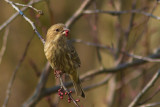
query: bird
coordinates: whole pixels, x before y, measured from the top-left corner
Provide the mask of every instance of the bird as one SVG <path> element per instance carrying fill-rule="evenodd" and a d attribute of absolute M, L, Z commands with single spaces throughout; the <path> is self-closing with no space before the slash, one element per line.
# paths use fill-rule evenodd
<path fill-rule="evenodd" d="M 64 73 L 68 74 L 72 82 L 77 96 L 81 96 L 81 97 L 85 98 L 85 95 L 81 85 L 81 80 L 80 82 L 78 71 L 77 69 L 80 67 L 81 63 L 80 59 L 75 49 L 69 39 L 68 35 L 70 30 L 64 25 L 66 24 L 59 23 L 51 26 L 48 30 L 46 36 L 46 40 L 44 46 L 44 51 L 46 58 L 49 62 L 51 66 L 54 70 L 56 73 L 56 71 L 60 71 L 63 73 Z"/>

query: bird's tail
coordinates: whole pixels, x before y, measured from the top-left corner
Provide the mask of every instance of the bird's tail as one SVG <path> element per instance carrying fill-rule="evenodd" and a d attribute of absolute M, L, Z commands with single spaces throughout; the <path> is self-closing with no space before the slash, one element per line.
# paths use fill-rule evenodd
<path fill-rule="evenodd" d="M 85 98 L 85 95 L 83 90 L 81 86 L 81 83 L 79 79 L 78 73 L 75 71 L 73 72 L 71 73 L 73 74 L 69 74 L 70 77 L 73 83 L 75 91 L 77 95 L 77 96 L 81 96 L 81 97 Z"/>

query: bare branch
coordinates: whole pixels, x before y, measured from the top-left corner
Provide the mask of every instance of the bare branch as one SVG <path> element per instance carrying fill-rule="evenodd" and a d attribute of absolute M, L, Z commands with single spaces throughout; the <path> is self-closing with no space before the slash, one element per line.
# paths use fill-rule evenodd
<path fill-rule="evenodd" d="M 116 93 L 116 76 L 115 73 L 108 83 L 108 84 L 107 88 L 108 86 L 106 93 L 106 99 L 105 97 L 106 102 L 106 106 L 111 107 L 113 106 L 114 101 L 114 97 Z"/>
<path fill-rule="evenodd" d="M 38 36 L 42 43 L 45 44 L 45 41 L 37 30 L 36 26 L 34 24 L 29 18 L 25 16 L 23 12 L 11 1 L 9 0 L 4 0 L 11 5 L 18 13 L 19 11 L 20 16 L 21 14 L 22 16 L 32 27 L 34 31 Z"/>
<path fill-rule="evenodd" d="M 73 16 L 68 19 L 70 20 L 67 20 L 67 22 L 65 24 L 68 28 L 77 20 L 80 18 L 83 12 L 91 3 L 92 2 L 95 0 L 84 0 L 84 1 L 79 8 L 80 9 L 76 9 L 78 10 L 73 14 Z"/>
<path fill-rule="evenodd" d="M 129 105 L 128 107 L 133 107 L 137 106 L 137 105 L 139 101 L 144 95 L 147 91 L 148 92 L 149 89 L 152 88 L 152 87 L 159 77 L 160 75 L 160 70 L 157 71 L 157 72 L 152 78 L 149 82 L 142 90 L 134 99 Z"/>
<path fill-rule="evenodd" d="M 89 86 L 85 87 L 84 88 L 85 91 L 88 91 L 103 85 L 107 83 L 108 83 L 108 82 L 112 76 L 112 74 L 108 74 L 110 75 L 107 75 L 104 79 L 99 82 Z"/>
<path fill-rule="evenodd" d="M 124 14 L 133 13 L 141 14 L 146 16 L 151 17 L 155 19 L 160 20 L 160 17 L 156 16 L 153 15 L 153 14 L 138 10 L 132 10 L 118 11 L 109 11 L 105 10 L 107 11 L 103 10 L 86 10 L 82 12 L 84 13 L 82 14 L 109 14 L 115 16 Z"/>
<path fill-rule="evenodd" d="M 28 49 L 30 44 L 33 37 L 33 35 L 27 44 L 23 54 L 21 58 L 14 71 L 13 72 L 11 79 L 8 85 L 7 92 L 6 90 L 6 95 L 4 103 L 2 107 L 7 107 L 7 103 L 8 104 L 11 93 L 11 89 L 13 85 L 16 75 L 19 69 L 27 54 Z"/>
<path fill-rule="evenodd" d="M 38 13 L 42 15 L 43 14 L 42 10 L 39 10 L 35 8 L 31 5 L 27 5 L 18 3 L 12 3 L 18 6 L 27 7 L 31 8 L 32 9 Z"/>
<path fill-rule="evenodd" d="M 1 25 L 0 26 L 0 31 L 13 21 L 19 14 L 19 12 L 17 12 L 14 14 L 6 21 Z M 31 5 L 39 2 L 43 0 L 32 0 L 26 5 Z M 23 7 L 21 10 L 22 12 L 26 10 L 27 9 L 29 8 L 27 7 Z"/>
<path fill-rule="evenodd" d="M 2 59 L 6 49 L 7 41 L 9 33 L 9 28 L 6 28 L 3 39 L 3 42 L 2 47 L 0 51 L 0 65 L 2 60 Z"/>
<path fill-rule="evenodd" d="M 28 107 L 35 106 L 35 104 L 38 103 L 36 102 L 40 100 L 41 96 L 42 93 L 45 88 L 45 85 L 48 78 L 49 72 L 51 69 L 50 70 L 50 65 L 51 64 L 47 63 L 43 71 L 42 72 L 41 76 L 40 77 L 39 82 L 34 93 L 33 94 L 23 105 L 23 107 Z"/>
<path fill-rule="evenodd" d="M 68 101 L 72 100 L 73 103 L 78 107 L 80 107 L 76 101 L 74 99 L 71 94 L 65 86 L 62 79 L 60 73 L 58 77 L 59 78 L 61 86 L 61 89 L 64 89 L 65 93 L 66 91 L 68 96 L 69 96 L 70 100 Z"/>
<path fill-rule="evenodd" d="M 160 105 L 160 102 L 156 102 L 154 103 L 146 104 L 139 106 L 136 107 L 154 107 Z"/>
<path fill-rule="evenodd" d="M 141 65 L 147 63 L 147 61 L 139 60 L 140 59 L 136 60 L 130 63 L 122 64 L 121 64 L 114 68 L 107 69 L 100 67 L 100 68 L 88 71 L 83 75 L 80 77 L 81 81 L 85 81 L 84 80 L 89 78 L 92 77 L 105 73 L 115 73 L 125 70 L 125 69 L 139 65 Z M 45 89 L 41 94 L 40 98 L 39 99 L 39 100 L 45 96 L 47 96 L 53 93 L 57 92 L 57 90 L 61 87 L 59 86 L 53 86 L 55 87 Z M 149 57 L 154 58 L 158 58 L 156 57 L 160 58 L 160 55 L 159 54 L 155 54 Z M 65 83 L 65 86 L 68 87 L 72 86 L 72 82 L 69 82 Z"/>
<path fill-rule="evenodd" d="M 114 68 L 107 69 L 100 67 L 100 68 L 89 71 L 85 74 L 81 76 L 81 79 L 82 81 L 89 78 L 90 77 L 95 77 L 93 76 L 105 73 L 114 73 L 125 70 L 125 69 L 139 65 L 141 65 L 146 63 L 148 62 L 140 59 L 136 59 L 138 60 L 135 60 L 132 62 L 124 64 L 121 64 Z M 43 86 L 44 90 L 43 91 L 39 89 L 39 87 L 38 86 L 41 85 L 41 81 L 42 82 L 46 79 L 43 79 L 48 77 L 48 73 L 45 74 L 47 75 L 41 74 L 41 77 L 39 81 L 40 81 L 39 84 L 36 89 L 36 90 L 33 95 L 29 98 L 29 100 L 24 103 L 23 106 L 24 107 L 30 107 L 35 105 L 38 101 L 44 97 L 56 92 L 57 92 L 57 90 L 61 87 L 59 86 L 53 86 L 55 87 L 45 89 Z M 151 58 L 160 58 L 160 54 L 158 53 L 156 54 L 154 54 L 150 56 L 147 57 Z M 68 87 L 72 86 L 72 82 L 69 82 L 64 84 L 66 85 L 64 86 Z M 45 67 L 47 68 L 46 66 L 50 67 L 49 66 L 49 62 Z M 43 70 L 43 73 L 48 72 L 46 71 L 44 72 Z M 44 87 L 44 84 L 43 85 Z"/>
<path fill-rule="evenodd" d="M 141 105 L 149 101 L 150 100 L 160 92 L 160 87 L 158 87 L 158 89 L 150 96 L 148 96 L 150 97 L 144 100 L 144 101 L 139 103 L 139 105 Z"/>
<path fill-rule="evenodd" d="M 73 39 L 74 42 L 78 43 L 82 43 L 86 45 L 100 48 L 109 50 L 111 53 L 115 53 L 116 51 L 116 49 L 110 47 L 102 44 L 93 43 L 84 41 L 80 39 Z M 124 51 L 120 51 L 121 53 L 136 59 L 138 59 L 150 62 L 160 62 L 160 59 L 155 59 L 147 57 L 140 56 L 133 54 L 128 53 Z"/>
<path fill-rule="evenodd" d="M 132 81 L 141 76 L 143 72 L 139 72 L 141 71 L 137 72 L 133 72 L 129 74 L 126 76 L 124 77 L 127 77 L 123 79 L 125 80 L 123 84 L 120 82 L 117 83 L 116 90 L 118 90 L 123 87 L 130 83 Z"/>

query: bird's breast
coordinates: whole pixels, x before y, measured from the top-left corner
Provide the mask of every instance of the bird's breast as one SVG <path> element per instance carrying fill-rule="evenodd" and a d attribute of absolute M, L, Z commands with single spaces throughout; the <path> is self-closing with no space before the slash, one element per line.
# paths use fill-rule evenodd
<path fill-rule="evenodd" d="M 68 57 L 67 52 L 67 48 L 64 42 L 64 44 L 55 43 L 49 42 L 51 43 L 46 43 L 44 47 L 44 51 L 47 59 L 50 63 L 53 69 L 61 70 L 65 72 L 66 71 L 68 71 L 71 67 L 72 66 L 68 65 L 70 63 L 68 58 L 67 55 Z"/>

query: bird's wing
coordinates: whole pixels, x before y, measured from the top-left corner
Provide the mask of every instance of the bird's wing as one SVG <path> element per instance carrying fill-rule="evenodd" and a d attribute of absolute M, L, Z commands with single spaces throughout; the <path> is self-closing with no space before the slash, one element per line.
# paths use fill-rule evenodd
<path fill-rule="evenodd" d="M 74 47 L 73 46 L 71 41 L 67 41 L 68 47 L 70 49 L 68 49 L 70 57 L 74 64 L 75 64 L 76 68 L 79 67 L 80 67 L 81 63 L 78 55 Z"/>

